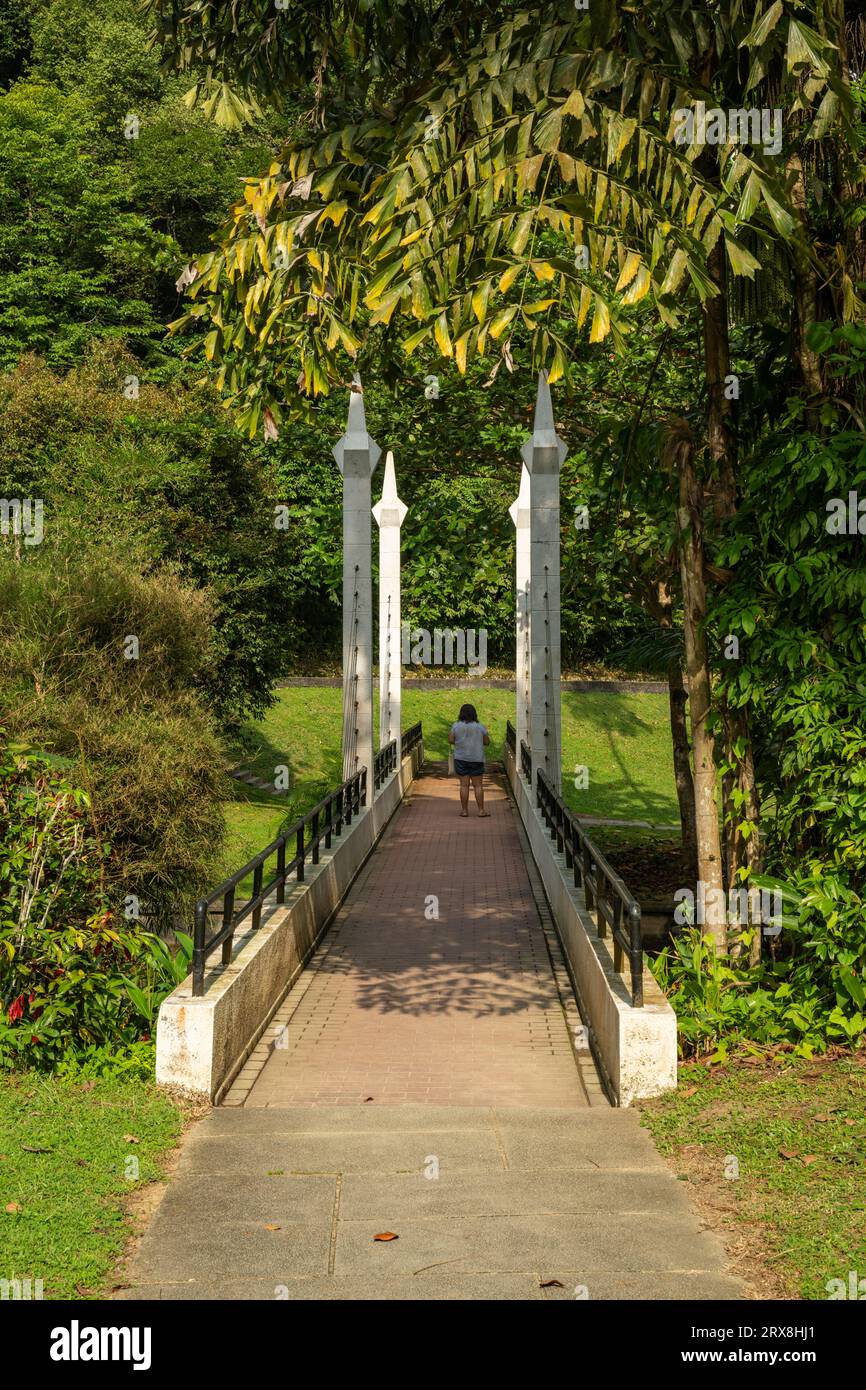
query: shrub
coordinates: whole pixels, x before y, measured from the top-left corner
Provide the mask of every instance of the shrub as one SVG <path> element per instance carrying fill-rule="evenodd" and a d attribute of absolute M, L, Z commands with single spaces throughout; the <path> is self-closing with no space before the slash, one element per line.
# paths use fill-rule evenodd
<path fill-rule="evenodd" d="M 112 848 L 101 866 L 101 896 L 106 908 L 118 914 L 130 896 L 139 900 L 143 919 L 152 927 L 171 924 L 214 875 L 224 828 L 221 800 L 224 786 L 221 743 L 198 688 L 209 664 L 210 608 L 204 595 L 189 590 L 169 573 L 144 577 L 126 573 L 115 559 L 95 554 L 76 556 L 40 551 L 16 564 L 7 547 L 0 547 L 0 707 L 14 736 L 65 760 L 88 795 L 88 818 L 95 840 Z M 126 659 L 130 634 L 138 637 L 138 659 Z"/>
<path fill-rule="evenodd" d="M 0 1053 L 7 1065 L 22 1061 L 34 1066 L 58 1060 L 67 1048 L 105 1042 L 123 1034 L 132 1011 L 120 975 L 141 948 L 129 924 L 116 929 L 104 901 L 104 866 L 111 849 L 96 838 L 90 821 L 88 796 L 51 767 L 45 758 L 9 745 L 0 751 L 0 974 Z"/>
<path fill-rule="evenodd" d="M 143 1079 L 153 1074 L 151 1036 L 162 999 L 188 973 L 192 942 L 180 932 L 177 951 L 110 908 L 112 846 L 95 834 L 90 797 L 42 754 L 0 741 L 0 1066 L 54 1069 L 70 1077 L 133 1075 Z"/>

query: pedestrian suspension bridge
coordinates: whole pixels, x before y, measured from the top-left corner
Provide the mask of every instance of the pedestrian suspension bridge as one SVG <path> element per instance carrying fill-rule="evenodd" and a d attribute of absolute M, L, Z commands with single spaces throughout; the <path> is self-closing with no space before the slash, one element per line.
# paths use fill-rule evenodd
<path fill-rule="evenodd" d="M 504 760 L 487 781 L 488 818 L 459 818 L 456 785 L 444 766 L 425 762 L 423 727 L 402 729 L 400 703 L 400 529 L 406 515 L 388 455 L 381 498 L 373 507 L 370 490 L 380 451 L 367 430 L 360 384 L 351 393 L 347 431 L 334 451 L 344 482 L 343 783 L 196 906 L 193 973 L 161 1006 L 157 1036 L 157 1080 L 214 1105 L 196 1126 L 131 1268 L 128 1298 L 612 1298 L 741 1297 L 718 1242 L 706 1233 L 630 1106 L 677 1084 L 674 1015 L 642 961 L 640 907 L 562 799 L 559 631 L 559 469 L 566 450 L 555 429 L 549 387 L 542 375 L 516 504 L 516 689 L 514 719 L 504 732 Z M 379 748 L 374 750 L 371 512 L 379 526 Z"/>

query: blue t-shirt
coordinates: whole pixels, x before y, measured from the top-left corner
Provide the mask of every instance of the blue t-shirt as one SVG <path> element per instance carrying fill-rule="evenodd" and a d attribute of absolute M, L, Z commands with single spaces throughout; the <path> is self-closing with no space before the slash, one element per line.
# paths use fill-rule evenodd
<path fill-rule="evenodd" d="M 455 758 L 468 762 L 484 762 L 484 745 L 483 740 L 488 731 L 484 725 L 477 722 L 468 723 L 461 721 L 456 721 L 452 726 L 452 732 L 455 736 L 454 749 Z"/>

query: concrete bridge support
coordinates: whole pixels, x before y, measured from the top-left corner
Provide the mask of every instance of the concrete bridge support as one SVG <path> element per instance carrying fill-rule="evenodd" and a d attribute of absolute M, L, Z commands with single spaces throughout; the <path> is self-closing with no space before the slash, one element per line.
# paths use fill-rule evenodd
<path fill-rule="evenodd" d="M 559 494 L 560 468 L 568 449 L 556 433 L 547 374 L 543 370 L 539 375 L 533 431 L 522 447 L 522 456 L 530 477 L 529 496 L 529 581 L 530 669 L 530 741 L 533 769 L 542 768 L 557 792 L 561 791 L 560 517 Z"/>
<path fill-rule="evenodd" d="M 373 781 L 372 603 L 371 532 L 371 482 L 381 451 L 367 430 L 360 378 L 356 377 L 350 397 L 347 429 L 333 451 L 343 479 L 343 778 L 348 780 L 360 767 L 366 767 L 371 797 Z"/>

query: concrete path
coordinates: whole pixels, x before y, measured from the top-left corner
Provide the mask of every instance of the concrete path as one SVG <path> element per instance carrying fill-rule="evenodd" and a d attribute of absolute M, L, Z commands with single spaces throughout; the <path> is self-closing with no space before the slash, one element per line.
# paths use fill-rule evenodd
<path fill-rule="evenodd" d="M 588 1053 L 571 1047 L 580 1022 L 549 914 L 511 802 L 500 784 L 489 787 L 490 819 L 459 819 L 454 782 L 428 775 L 420 780 L 356 882 L 329 933 L 222 1106 L 194 1127 L 128 1272 L 123 1299 L 401 1299 L 472 1300 L 739 1298 L 743 1290 L 726 1273 L 718 1239 L 702 1230 L 684 1189 L 661 1159 L 635 1113 L 609 1107 Z"/>
<path fill-rule="evenodd" d="M 633 1112 L 599 1108 L 551 1109 L 371 1105 L 219 1109 L 195 1127 L 134 1262 L 123 1299 L 462 1300 L 742 1298 L 737 1282 L 724 1274 L 724 1254 L 716 1238 L 702 1230 L 682 1184 L 669 1171 Z M 374 1238 L 387 1232 L 398 1237 L 385 1243 Z"/>

